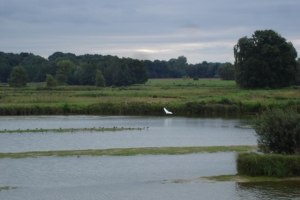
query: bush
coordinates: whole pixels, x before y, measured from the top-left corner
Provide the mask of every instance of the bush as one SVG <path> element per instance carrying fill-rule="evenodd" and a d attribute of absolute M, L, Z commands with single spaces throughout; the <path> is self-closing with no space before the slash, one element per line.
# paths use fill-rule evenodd
<path fill-rule="evenodd" d="M 238 154 L 237 161 L 236 160 L 237 166 L 237 170 L 238 174 L 243 175 L 254 176 L 258 176 L 281 177 L 292 177 L 300 176 L 300 155 L 290 155 L 268 154 L 245 153 L 244 153 Z"/>
<path fill-rule="evenodd" d="M 52 75 L 48 74 L 46 74 L 46 83 L 47 87 L 56 87 L 57 86 L 57 82 Z"/>
<path fill-rule="evenodd" d="M 266 153 L 291 154 L 300 154 L 300 115 L 294 110 L 290 109 L 284 110 L 276 108 L 272 108 L 274 109 L 269 109 L 261 115 L 257 115 L 257 116 L 254 120 L 254 128 L 256 132 L 257 137 L 258 145 L 261 150 Z"/>
<path fill-rule="evenodd" d="M 26 70 L 24 68 L 20 66 L 15 66 L 17 67 L 14 67 L 11 75 L 9 80 L 8 81 L 9 85 L 12 87 L 25 87 L 27 83 L 28 79 L 28 75 Z"/>

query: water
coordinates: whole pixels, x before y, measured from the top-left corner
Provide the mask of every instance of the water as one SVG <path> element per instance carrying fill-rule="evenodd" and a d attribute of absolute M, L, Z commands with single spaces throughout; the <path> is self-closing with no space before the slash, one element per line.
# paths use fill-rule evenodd
<path fill-rule="evenodd" d="M 7 190 L 0 190 L 0 199 L 13 200 L 26 199 L 30 200 L 75 199 L 121 199 L 125 200 L 146 199 L 162 199 L 166 200 L 187 199 L 270 199 L 300 199 L 300 182 L 275 182 L 253 183 L 215 182 L 199 179 L 199 177 L 232 174 L 236 174 L 235 159 L 235 152 L 228 153 L 205 153 L 182 155 L 106 156 L 94 157 L 90 156 L 72 157 L 51 157 L 12 159 L 0 159 L 0 188 L 6 186 L 17 187 Z M 42 150 L 108 148 L 158 146 L 202 146 L 225 145 L 256 145 L 256 140 L 253 129 L 241 129 L 236 126 L 250 124 L 248 120 L 172 117 L 143 117 L 79 116 L 41 116 L 36 117 L 0 117 L 0 129 L 65 128 L 73 128 L 112 127 L 150 127 L 139 131 L 101 132 L 53 133 L 11 133 L 0 134 L 0 152 L 14 152 Z"/>
<path fill-rule="evenodd" d="M 256 138 L 252 129 L 242 129 L 236 127 L 250 122 L 236 119 L 208 118 L 165 117 L 160 117 L 98 116 L 39 116 L 37 117 L 0 117 L 0 125 L 1 129 L 13 130 L 22 129 L 22 130 L 40 128 L 46 129 L 61 128 L 82 128 L 105 127 L 121 127 L 146 128 L 141 130 L 135 131 L 101 132 L 79 132 L 73 133 L 69 132 L 63 133 L 12 133 L 0 134 L 0 152 L 46 151 L 52 150 L 96 149 L 119 148 L 144 147 L 186 146 L 216 146 L 223 145 L 227 146 L 232 145 L 256 145 Z"/>

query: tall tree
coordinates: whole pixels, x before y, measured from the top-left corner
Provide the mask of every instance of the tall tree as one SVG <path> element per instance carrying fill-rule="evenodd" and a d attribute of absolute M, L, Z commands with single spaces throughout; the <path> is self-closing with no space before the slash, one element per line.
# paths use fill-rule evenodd
<path fill-rule="evenodd" d="M 217 71 L 218 71 L 218 73 L 219 77 L 223 80 L 234 80 L 234 67 L 230 62 L 229 64 L 228 62 L 224 64 L 219 67 Z"/>
<path fill-rule="evenodd" d="M 145 67 L 141 61 L 134 59 L 128 59 L 127 57 L 126 61 L 126 65 L 127 65 L 129 70 L 129 74 L 130 84 L 138 84 L 145 83 L 148 79 L 148 74 Z"/>
<path fill-rule="evenodd" d="M 300 85 L 300 58 L 298 58 L 297 65 L 297 71 L 298 69 L 296 77 L 295 84 Z"/>
<path fill-rule="evenodd" d="M 171 70 L 170 72 L 172 77 L 175 78 L 180 78 L 186 75 L 186 67 L 188 66 L 187 62 L 187 58 L 183 56 L 180 56 L 176 59 L 173 58 L 168 61 L 169 69 Z"/>
<path fill-rule="evenodd" d="M 3 52 L 0 52 L 0 82 L 7 82 L 12 69 L 11 66 L 10 66 L 8 61 Z"/>
<path fill-rule="evenodd" d="M 57 69 L 56 75 L 56 79 L 58 82 L 59 83 L 66 83 L 67 79 L 75 65 L 74 64 L 74 63 L 69 60 L 62 60 L 57 63 L 58 68 Z"/>
<path fill-rule="evenodd" d="M 235 75 L 237 84 L 243 88 L 262 88 L 266 87 L 275 88 L 288 86 L 295 81 L 297 70 L 297 61 L 296 63 L 297 53 L 291 42 L 286 42 L 286 39 L 282 37 L 277 33 L 272 30 L 265 30 L 263 31 L 255 31 L 251 38 L 244 37 L 239 39 L 237 44 L 234 48 L 235 66 Z"/>
<path fill-rule="evenodd" d="M 44 68 L 47 64 L 48 61 L 46 59 L 39 56 L 34 55 L 30 53 L 30 54 L 25 53 L 21 53 L 23 59 L 20 65 L 25 68 L 25 69 L 28 73 L 28 77 L 30 82 L 34 82 L 43 81 L 45 80 Z"/>
<path fill-rule="evenodd" d="M 27 83 L 28 79 L 28 75 L 26 71 L 23 67 L 19 66 L 15 66 L 17 67 L 14 67 L 10 78 L 8 81 L 9 85 L 12 87 L 25 87 Z"/>
<path fill-rule="evenodd" d="M 96 79 L 95 83 L 97 87 L 105 87 L 105 81 L 104 76 L 103 76 L 101 71 L 99 70 L 97 70 L 96 75 Z"/>

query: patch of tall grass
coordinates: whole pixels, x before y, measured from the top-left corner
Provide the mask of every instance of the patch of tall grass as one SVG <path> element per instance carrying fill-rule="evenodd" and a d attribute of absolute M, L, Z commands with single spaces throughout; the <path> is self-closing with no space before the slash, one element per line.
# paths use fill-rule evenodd
<path fill-rule="evenodd" d="M 240 153 L 237 157 L 237 162 L 236 160 L 238 174 L 241 175 L 256 176 L 279 177 L 300 177 L 300 155 L 289 155 L 269 154 L 247 153 Z"/>

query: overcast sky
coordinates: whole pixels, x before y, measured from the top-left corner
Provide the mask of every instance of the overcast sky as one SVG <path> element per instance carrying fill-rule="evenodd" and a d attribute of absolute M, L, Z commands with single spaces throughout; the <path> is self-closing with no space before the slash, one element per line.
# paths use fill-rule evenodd
<path fill-rule="evenodd" d="M 271 29 L 277 32 L 288 41 L 292 42 L 300 55 L 300 0 L 191 0 L 0 0 L 0 51 L 10 53 L 30 52 L 36 55 L 47 57 L 57 51 L 79 55 L 88 54 L 116 55 L 120 57 L 128 57 L 153 60 L 167 60 L 181 56 L 187 57 L 188 63 L 199 63 L 203 61 L 214 62 L 233 62 L 233 48 L 239 38 L 246 36 L 251 37 L 255 30 Z"/>

